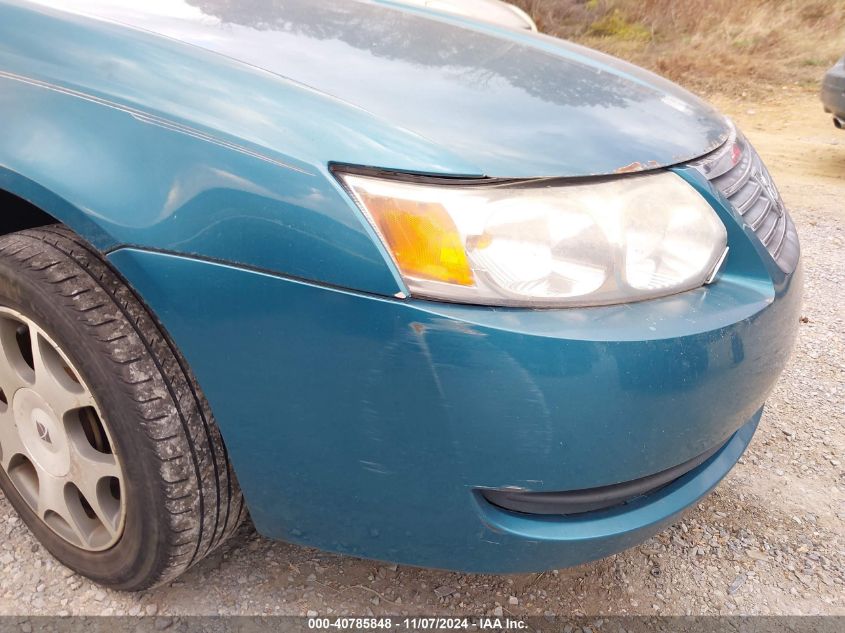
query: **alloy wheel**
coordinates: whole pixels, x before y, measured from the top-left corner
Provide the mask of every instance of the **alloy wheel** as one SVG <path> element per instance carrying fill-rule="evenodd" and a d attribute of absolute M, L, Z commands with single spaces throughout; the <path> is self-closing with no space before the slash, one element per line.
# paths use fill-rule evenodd
<path fill-rule="evenodd" d="M 125 521 L 124 474 L 107 427 L 92 393 L 59 345 L 32 319 L 12 309 L 0 306 L 0 466 L 33 512 L 54 532 L 73 545 L 88 551 L 101 551 L 110 548 L 120 539 Z"/>

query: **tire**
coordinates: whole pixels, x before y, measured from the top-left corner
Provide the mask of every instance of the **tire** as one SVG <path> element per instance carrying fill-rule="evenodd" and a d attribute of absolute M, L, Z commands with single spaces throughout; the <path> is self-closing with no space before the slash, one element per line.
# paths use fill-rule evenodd
<path fill-rule="evenodd" d="M 1 460 L 0 488 L 44 547 L 67 567 L 111 589 L 137 591 L 168 582 L 208 555 L 234 532 L 246 514 L 242 496 L 214 418 L 184 359 L 148 310 L 95 249 L 65 227 L 56 225 L 0 236 L 0 346 L 13 370 L 0 374 L 0 437 Z M 65 411 L 56 405 L 32 405 L 48 391 L 42 386 L 59 382 L 90 393 L 93 406 Z M 65 443 L 68 455 L 86 455 L 63 478 L 52 478 L 62 467 L 42 477 L 54 449 L 64 455 Z M 37 358 L 31 372 L 20 361 L 35 336 Z M 98 479 L 99 468 L 91 460 L 107 461 L 115 476 Z M 24 374 L 34 376 L 31 388 L 19 381 Z M 99 496 L 91 503 L 83 488 Z M 51 502 L 63 507 L 49 510 Z M 43 448 L 33 434 L 48 445 Z"/>

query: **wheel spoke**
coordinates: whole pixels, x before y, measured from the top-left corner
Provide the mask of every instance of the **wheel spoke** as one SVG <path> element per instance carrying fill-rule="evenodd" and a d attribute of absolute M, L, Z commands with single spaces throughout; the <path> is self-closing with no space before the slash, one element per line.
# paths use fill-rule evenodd
<path fill-rule="evenodd" d="M 101 523 L 98 519 L 88 516 L 76 489 L 69 484 L 66 477 L 53 477 L 36 465 L 39 484 L 37 507 L 38 514 L 48 525 L 72 542 L 77 541 L 79 545 L 90 548 L 99 530 L 103 527 L 107 527 L 107 523 Z"/>
<path fill-rule="evenodd" d="M 32 370 L 26 363 L 21 354 L 19 345 L 16 335 L 16 328 L 22 324 L 0 316 L 0 387 L 9 402 L 17 389 L 31 383 L 33 377 Z"/>
<path fill-rule="evenodd" d="M 113 495 L 112 483 L 116 483 L 118 491 L 122 492 L 122 473 L 114 455 L 100 453 L 89 447 L 80 447 L 75 445 L 72 451 L 71 460 L 71 472 L 69 478 L 81 492 L 99 519 L 110 534 L 114 535 L 119 527 L 120 511 L 120 500 Z"/>
<path fill-rule="evenodd" d="M 33 332 L 32 337 L 34 370 L 35 378 L 35 389 L 51 406 L 57 415 L 61 416 L 71 410 L 94 405 L 94 401 L 87 389 L 81 385 L 72 373 L 69 366 L 59 353 L 44 337 L 40 332 Z"/>
<path fill-rule="evenodd" d="M 0 463 L 4 470 L 8 470 L 11 459 L 16 454 L 28 454 L 23 444 L 19 435 L 11 408 L 7 408 L 7 410 L 0 414 Z"/>
<path fill-rule="evenodd" d="M 88 545 L 90 530 L 84 529 L 78 513 L 69 506 L 65 479 L 52 476 L 36 466 L 39 484 L 37 506 L 37 512 L 40 518 L 70 541 L 77 541 L 81 545 Z"/>
<path fill-rule="evenodd" d="M 91 448 L 81 449 L 75 446 L 71 456 L 71 479 L 76 483 L 83 484 L 88 481 L 95 482 L 103 477 L 113 477 L 120 478 L 121 474 L 120 469 L 113 454 L 101 454 Z"/>
<path fill-rule="evenodd" d="M 69 513 L 64 493 L 65 479 L 63 478 L 51 476 L 37 465 L 35 466 L 38 476 L 38 505 L 37 510 L 39 515 L 43 518 L 48 511 L 55 512 L 67 520 Z"/>

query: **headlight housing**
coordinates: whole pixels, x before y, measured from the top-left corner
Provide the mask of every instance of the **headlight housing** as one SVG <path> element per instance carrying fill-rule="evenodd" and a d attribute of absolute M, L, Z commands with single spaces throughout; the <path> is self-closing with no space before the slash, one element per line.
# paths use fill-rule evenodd
<path fill-rule="evenodd" d="M 342 172 L 340 178 L 379 235 L 413 296 L 466 303 L 503 306 L 550 307 L 602 305 L 644 300 L 692 289 L 705 283 L 726 254 L 727 229 L 710 205 L 690 186 L 671 171 L 571 184 L 548 180 L 479 184 L 399 180 Z"/>

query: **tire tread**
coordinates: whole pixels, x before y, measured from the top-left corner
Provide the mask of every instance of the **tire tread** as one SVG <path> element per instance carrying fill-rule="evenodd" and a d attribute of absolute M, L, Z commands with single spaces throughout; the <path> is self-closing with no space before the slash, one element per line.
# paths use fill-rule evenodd
<path fill-rule="evenodd" d="M 168 536 L 163 565 L 130 589 L 138 590 L 168 582 L 213 551 L 235 531 L 244 517 L 243 500 L 221 436 L 207 402 L 186 363 L 169 337 L 136 295 L 94 247 L 62 225 L 52 225 L 0 237 L 0 257 L 11 259 L 30 274 L 39 277 L 90 334 L 91 345 L 99 348 L 112 365 L 112 373 L 125 387 L 135 405 L 140 426 L 149 440 L 157 462 L 166 507 L 162 508 Z M 193 546 L 188 556 L 185 550 L 188 543 Z"/>

